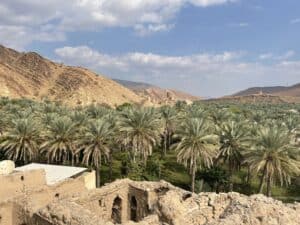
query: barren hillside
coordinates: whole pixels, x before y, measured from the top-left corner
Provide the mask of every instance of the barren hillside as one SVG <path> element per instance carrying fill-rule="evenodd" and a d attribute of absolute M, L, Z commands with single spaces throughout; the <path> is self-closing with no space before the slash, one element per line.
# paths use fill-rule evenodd
<path fill-rule="evenodd" d="M 21 53 L 11 49 L 6 48 L 0 45 L 0 96 L 7 96 L 13 98 L 20 98 L 24 97 L 36 100 L 40 100 L 46 98 L 50 100 L 60 101 L 72 105 L 84 105 L 92 103 L 103 103 L 115 106 L 126 102 L 137 103 L 143 102 L 143 99 L 130 90 L 115 82 L 103 76 L 94 73 L 84 68 L 67 66 L 53 62 L 33 52 L 25 53 Z"/>
<path fill-rule="evenodd" d="M 300 97 L 300 83 L 290 86 L 282 86 L 264 87 L 254 87 L 244 90 L 232 95 L 233 96 L 245 96 L 259 94 L 269 94 L 277 96 L 283 96 L 296 97 Z"/>
<path fill-rule="evenodd" d="M 146 99 L 152 103 L 155 104 L 173 104 L 177 102 L 177 101 L 181 101 L 192 102 L 196 100 L 200 100 L 200 97 L 193 96 L 187 93 L 175 90 L 168 89 L 164 89 L 150 84 L 137 82 L 128 81 L 115 79 L 114 81 L 115 81 L 131 90 L 141 97 Z"/>
<path fill-rule="evenodd" d="M 300 97 L 282 96 L 278 95 L 264 94 L 251 94 L 253 95 L 233 96 L 228 96 L 219 98 L 211 99 L 204 100 L 204 101 L 211 102 L 222 102 L 233 103 L 240 104 L 238 103 L 246 104 L 267 103 L 271 104 L 290 103 L 300 103 Z"/>

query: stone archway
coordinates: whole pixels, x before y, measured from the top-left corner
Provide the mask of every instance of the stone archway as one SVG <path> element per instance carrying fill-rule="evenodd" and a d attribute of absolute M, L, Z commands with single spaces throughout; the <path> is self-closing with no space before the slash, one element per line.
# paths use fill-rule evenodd
<path fill-rule="evenodd" d="M 122 199 L 118 196 L 114 199 L 112 207 L 112 211 L 111 218 L 113 222 L 117 224 L 121 224 L 122 220 Z"/>
<path fill-rule="evenodd" d="M 135 197 L 136 196 L 132 196 L 130 200 L 130 220 L 135 221 L 133 222 L 138 222 L 137 213 L 137 201 Z"/>

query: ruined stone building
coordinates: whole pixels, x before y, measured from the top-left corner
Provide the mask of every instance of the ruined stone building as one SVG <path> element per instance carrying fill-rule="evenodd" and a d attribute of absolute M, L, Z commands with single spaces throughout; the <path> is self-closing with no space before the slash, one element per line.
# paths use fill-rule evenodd
<path fill-rule="evenodd" d="M 10 168 L 10 173 L 0 167 L 0 212 L 0 225 L 111 225 L 115 224 L 138 225 L 221 225 L 243 224 L 250 225 L 300 225 L 300 204 L 286 204 L 261 195 L 247 196 L 236 193 L 224 193 L 220 194 L 210 193 L 193 194 L 178 188 L 164 181 L 156 182 L 136 182 L 128 179 L 118 180 L 97 189 L 95 187 L 95 173 L 84 168 L 65 167 L 52 165 L 34 164 L 14 169 Z"/>

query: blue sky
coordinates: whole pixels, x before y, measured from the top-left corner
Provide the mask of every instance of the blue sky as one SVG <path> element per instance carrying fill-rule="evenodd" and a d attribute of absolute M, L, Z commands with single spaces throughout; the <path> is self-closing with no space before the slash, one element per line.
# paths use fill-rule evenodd
<path fill-rule="evenodd" d="M 59 0 L 1 0 L 0 5 L 0 43 L 24 51 L 36 51 L 47 57 L 67 64 L 84 66 L 109 77 L 129 80 L 146 82 L 169 88 L 173 88 L 189 92 L 195 95 L 216 97 L 229 94 L 251 86 L 280 85 L 289 85 L 300 82 L 300 1 L 296 0 L 143 0 L 67 0 L 63 2 Z"/>

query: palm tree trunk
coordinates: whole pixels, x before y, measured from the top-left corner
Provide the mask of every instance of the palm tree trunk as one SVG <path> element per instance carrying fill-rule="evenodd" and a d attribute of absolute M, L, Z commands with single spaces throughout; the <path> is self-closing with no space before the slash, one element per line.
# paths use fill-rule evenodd
<path fill-rule="evenodd" d="M 229 163 L 229 192 L 232 192 L 233 190 L 233 180 L 232 182 L 233 176 L 233 164 L 230 160 Z"/>
<path fill-rule="evenodd" d="M 71 165 L 74 166 L 74 155 L 75 154 L 71 153 Z"/>
<path fill-rule="evenodd" d="M 247 174 L 246 183 L 249 184 L 251 180 L 251 171 L 250 166 L 247 166 Z"/>
<path fill-rule="evenodd" d="M 164 132 L 164 149 L 163 156 L 166 156 L 167 148 L 167 132 Z"/>
<path fill-rule="evenodd" d="M 267 179 L 267 196 L 270 197 L 271 197 L 271 176 L 269 175 Z"/>
<path fill-rule="evenodd" d="M 191 176 L 192 174 L 191 181 L 191 191 L 194 192 L 195 192 L 195 180 L 196 170 L 196 166 L 194 165 L 193 164 L 192 172 Z"/>
<path fill-rule="evenodd" d="M 263 191 L 264 182 L 266 174 L 267 166 L 267 161 L 264 167 L 263 173 L 260 181 L 259 189 L 259 193 L 262 193 Z"/>
<path fill-rule="evenodd" d="M 171 144 L 171 139 L 172 133 L 170 132 L 168 132 L 168 144 L 167 149 L 169 152 Z"/>
<path fill-rule="evenodd" d="M 204 184 L 204 179 L 200 179 L 199 191 L 202 192 Z"/>
<path fill-rule="evenodd" d="M 112 161 L 113 161 L 112 157 L 112 153 L 110 150 L 109 155 L 109 177 L 110 183 L 112 180 Z"/>
<path fill-rule="evenodd" d="M 78 164 L 79 162 L 79 154 L 75 154 L 75 163 Z"/>
<path fill-rule="evenodd" d="M 100 167 L 102 166 L 98 165 L 100 166 L 96 167 L 96 186 L 97 188 L 100 187 L 101 183 L 101 178 Z"/>

